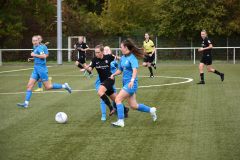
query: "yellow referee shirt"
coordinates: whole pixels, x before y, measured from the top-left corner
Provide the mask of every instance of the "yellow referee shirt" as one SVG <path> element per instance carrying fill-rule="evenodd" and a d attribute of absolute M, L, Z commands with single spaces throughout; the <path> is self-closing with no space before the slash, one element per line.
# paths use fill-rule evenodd
<path fill-rule="evenodd" d="M 143 43 L 143 47 L 146 53 L 147 53 L 151 54 L 154 50 L 154 45 L 153 41 L 149 39 L 148 41 L 144 41 Z"/>

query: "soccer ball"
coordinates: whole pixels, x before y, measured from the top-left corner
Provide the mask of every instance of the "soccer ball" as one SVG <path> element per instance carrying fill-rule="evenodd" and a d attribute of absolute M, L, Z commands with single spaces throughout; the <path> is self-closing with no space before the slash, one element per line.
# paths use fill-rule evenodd
<path fill-rule="evenodd" d="M 61 123 L 66 123 L 68 119 L 67 114 L 63 112 L 58 112 L 55 116 L 55 118 L 56 122 Z"/>

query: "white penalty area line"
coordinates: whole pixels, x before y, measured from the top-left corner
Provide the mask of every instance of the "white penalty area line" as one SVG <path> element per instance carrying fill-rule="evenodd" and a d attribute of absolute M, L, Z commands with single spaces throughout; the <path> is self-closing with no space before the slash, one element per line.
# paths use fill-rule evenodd
<path fill-rule="evenodd" d="M 27 68 L 25 69 L 21 69 L 15 70 L 1 71 L 0 74 L 5 73 L 19 72 L 20 71 L 31 70 L 35 68 Z M 47 66 L 49 68 L 53 66 Z"/>
<path fill-rule="evenodd" d="M 182 79 L 185 81 L 177 82 L 163 84 L 151 85 L 142 86 L 138 86 L 138 88 L 145 88 L 158 87 L 167 86 L 183 84 L 192 82 L 193 80 L 192 78 L 180 77 L 163 76 L 155 76 L 155 78 L 165 78 L 178 79 Z M 68 92 L 64 90 L 58 91 L 60 90 L 54 90 L 52 91 L 48 91 L 38 92 L 34 92 L 32 93 L 37 94 L 54 93 L 66 93 Z M 0 95 L 12 95 L 21 94 L 25 94 L 25 92 L 9 92 L 7 93 L 0 93 Z M 72 90 L 72 92 L 84 92 L 97 91 L 94 89 L 88 89 L 84 90 Z M 147 76 L 139 76 L 137 77 L 142 77 L 146 78 L 144 77 L 150 78 Z M 118 88 L 116 89 L 120 89 L 122 88 Z"/>

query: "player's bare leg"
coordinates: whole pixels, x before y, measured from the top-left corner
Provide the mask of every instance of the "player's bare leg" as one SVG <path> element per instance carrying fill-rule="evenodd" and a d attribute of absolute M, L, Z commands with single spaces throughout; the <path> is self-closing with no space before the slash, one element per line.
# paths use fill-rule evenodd
<path fill-rule="evenodd" d="M 28 84 L 27 85 L 27 89 L 25 98 L 25 102 L 23 103 L 18 103 L 17 106 L 25 108 L 27 108 L 29 104 L 30 98 L 31 100 L 32 90 L 36 82 L 36 80 L 32 78 L 30 78 Z"/>
<path fill-rule="evenodd" d="M 207 65 L 207 68 L 208 72 L 211 72 L 216 74 L 220 76 L 222 82 L 223 80 L 224 82 L 224 73 L 222 73 L 213 68 L 212 65 Z"/>
<path fill-rule="evenodd" d="M 109 116 L 113 115 L 115 111 L 114 110 L 112 105 L 106 94 L 105 94 L 107 90 L 105 86 L 101 85 L 100 86 L 98 90 L 98 94 L 99 96 L 109 108 L 110 112 Z"/>
<path fill-rule="evenodd" d="M 200 63 L 199 66 L 200 80 L 200 82 L 196 84 L 205 84 L 204 75 L 204 63 Z"/>

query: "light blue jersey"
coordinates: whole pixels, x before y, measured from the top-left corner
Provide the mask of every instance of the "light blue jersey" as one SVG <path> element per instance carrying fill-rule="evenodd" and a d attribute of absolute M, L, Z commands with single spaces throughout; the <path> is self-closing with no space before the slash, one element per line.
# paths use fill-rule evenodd
<path fill-rule="evenodd" d="M 137 69 L 139 67 L 137 58 L 132 53 L 129 55 L 123 55 L 120 60 L 119 67 L 119 71 L 120 69 L 123 73 L 122 80 L 123 85 L 123 89 L 131 95 L 134 95 L 132 94 L 136 93 L 138 86 L 138 78 L 136 77 L 134 81 L 134 84 L 132 88 L 128 88 L 128 84 L 129 84 L 132 78 L 133 70 L 133 69 Z"/>
<path fill-rule="evenodd" d="M 40 45 L 42 46 L 44 53 L 45 54 L 49 54 L 48 49 L 46 45 L 41 43 Z"/>
<path fill-rule="evenodd" d="M 37 45 L 39 46 L 34 46 L 33 51 L 34 54 L 38 54 L 39 55 L 44 54 L 48 54 L 48 50 L 46 46 L 44 45 Z M 38 58 L 39 57 L 34 57 L 34 65 L 37 65 L 46 66 L 46 59 Z"/>
<path fill-rule="evenodd" d="M 31 78 L 35 79 L 37 82 L 40 78 L 42 81 L 43 82 L 48 81 L 48 70 L 46 64 L 46 59 L 42 59 L 37 57 L 34 57 L 34 69 L 32 73 Z M 48 54 L 48 50 L 46 46 L 44 45 L 37 45 L 39 46 L 34 46 L 33 49 L 33 53 L 36 54 L 40 55 L 43 54 Z"/>

